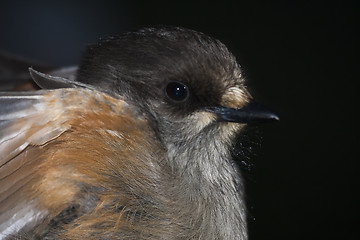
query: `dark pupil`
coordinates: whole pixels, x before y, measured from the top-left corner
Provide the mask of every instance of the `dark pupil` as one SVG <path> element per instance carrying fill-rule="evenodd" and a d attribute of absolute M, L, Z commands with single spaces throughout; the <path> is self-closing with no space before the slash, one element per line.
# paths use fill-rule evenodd
<path fill-rule="evenodd" d="M 169 83 L 166 89 L 167 94 L 169 98 L 176 101 L 180 101 L 184 100 L 187 96 L 188 92 L 187 91 L 187 87 L 183 84 L 175 82 L 171 82 L 173 83 Z"/>

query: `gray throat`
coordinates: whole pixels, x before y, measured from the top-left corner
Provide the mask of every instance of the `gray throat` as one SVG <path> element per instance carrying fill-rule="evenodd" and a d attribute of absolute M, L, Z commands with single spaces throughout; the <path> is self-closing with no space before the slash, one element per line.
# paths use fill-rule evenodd
<path fill-rule="evenodd" d="M 194 234 L 198 239 L 228 239 L 247 240 L 246 211 L 244 197 L 244 191 L 242 181 L 236 166 L 232 161 L 228 143 L 219 138 L 218 131 L 214 131 L 215 135 L 207 133 L 205 136 L 189 139 L 176 145 L 169 146 L 168 151 L 168 161 L 174 167 L 172 169 L 179 178 L 174 190 L 175 195 L 177 199 L 174 200 L 180 208 L 188 208 L 180 211 L 184 213 L 182 217 L 187 221 L 192 224 L 193 229 L 198 232 Z"/>

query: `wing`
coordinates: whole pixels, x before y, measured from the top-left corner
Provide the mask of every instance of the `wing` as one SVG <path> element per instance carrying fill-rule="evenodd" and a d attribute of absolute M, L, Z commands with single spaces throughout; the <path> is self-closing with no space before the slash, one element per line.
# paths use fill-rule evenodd
<path fill-rule="evenodd" d="M 24 92 L 0 93 L 0 240 L 8 237 L 18 239 L 37 239 L 46 237 L 52 239 L 83 239 L 90 237 L 102 238 L 106 227 L 107 234 L 115 239 L 133 232 L 135 239 L 146 229 L 150 232 L 158 223 L 150 224 L 144 214 L 151 216 L 158 214 L 159 205 L 167 203 L 166 199 L 151 201 L 144 212 L 144 202 L 157 198 L 165 193 L 159 194 L 159 180 L 162 173 L 160 164 L 164 156 L 164 149 L 142 113 L 135 107 L 129 104 L 118 96 L 113 96 L 95 88 L 63 77 L 54 77 L 30 69 L 31 76 L 38 85 L 48 89 L 34 92 Z M 138 219 L 138 226 L 134 226 L 134 218 Z"/>
<path fill-rule="evenodd" d="M 94 90 L 82 88 L 65 88 L 54 90 L 42 90 L 35 92 L 23 92 L 1 93 L 0 100 L 0 239 L 25 227 L 30 228 L 38 221 L 50 215 L 49 220 L 57 215 L 72 201 L 82 188 L 78 182 L 85 182 L 86 174 L 77 172 L 77 168 L 82 166 L 72 166 L 76 163 L 83 164 L 94 155 L 88 155 L 92 147 L 85 145 L 92 141 L 92 135 L 98 136 L 99 141 L 92 143 L 99 146 L 101 139 L 112 136 L 120 137 L 116 132 L 118 120 L 131 121 L 137 121 L 131 117 L 127 120 L 122 117 L 126 112 L 128 116 L 127 105 L 124 101 L 110 97 L 106 94 Z M 73 152 L 65 151 L 73 143 L 72 148 L 77 147 Z M 82 152 L 86 153 L 81 162 L 81 155 L 76 156 Z M 75 157 L 76 159 L 66 157 L 67 154 Z M 82 142 L 79 147 L 74 141 Z M 79 137 L 82 133 L 87 131 L 83 137 Z M 102 150 L 108 146 L 102 146 Z"/>
<path fill-rule="evenodd" d="M 46 99 L 48 92 L 40 91 L 41 92 L 23 93 L 2 93 L 0 99 L 0 199 L 0 232 L 6 235 L 16 228 L 20 228 L 27 223 L 27 219 L 31 219 L 34 215 L 29 216 L 30 209 L 28 209 L 27 202 L 24 202 L 24 193 L 20 190 L 28 185 L 35 173 L 36 169 L 33 164 L 38 164 L 41 145 L 45 144 L 58 136 L 69 127 L 62 123 L 60 118 L 55 120 L 48 114 L 50 109 Z M 32 149 L 28 146 L 39 146 Z"/>

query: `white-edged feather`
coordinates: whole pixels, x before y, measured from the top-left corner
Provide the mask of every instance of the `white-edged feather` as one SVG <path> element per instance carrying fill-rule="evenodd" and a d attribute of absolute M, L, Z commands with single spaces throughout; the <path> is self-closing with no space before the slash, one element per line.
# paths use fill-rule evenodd
<path fill-rule="evenodd" d="M 38 94 L 32 93 L 28 95 L 18 95 L 3 93 L 0 97 L 0 154 L 0 167 L 1 167 L 22 151 L 30 144 L 37 145 L 41 145 L 60 135 L 66 128 L 62 127 L 55 115 L 49 113 L 51 109 L 48 103 L 48 100 L 44 100 L 44 95 L 47 91 L 40 91 Z"/>
<path fill-rule="evenodd" d="M 0 223 L 0 240 L 5 239 L 10 235 L 18 233 L 24 226 L 30 227 L 32 227 L 28 225 L 33 225 L 46 214 L 46 212 L 40 211 L 35 208 L 31 203 L 23 202 L 23 203 L 19 205 L 14 208 L 9 210 L 6 214 L 8 218 L 6 222 Z"/>
<path fill-rule="evenodd" d="M 58 90 L 46 91 L 45 90 L 34 92 L 22 92 L 0 93 L 0 239 L 16 232 L 29 223 L 31 223 L 41 218 L 42 214 L 40 210 L 36 210 L 32 204 L 29 204 L 34 200 L 28 199 L 23 189 L 27 187 L 38 167 L 42 146 L 60 135 L 70 127 L 65 123 L 67 119 L 66 114 L 62 114 L 67 109 L 62 106 L 62 99 L 58 96 L 62 94 L 51 94 L 67 90 Z M 34 148 L 27 148 L 32 145 Z"/>

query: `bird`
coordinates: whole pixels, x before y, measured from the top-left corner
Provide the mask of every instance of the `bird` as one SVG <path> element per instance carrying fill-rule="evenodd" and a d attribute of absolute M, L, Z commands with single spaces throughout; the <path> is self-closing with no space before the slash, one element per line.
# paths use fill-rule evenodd
<path fill-rule="evenodd" d="M 29 69 L 31 77 L 41 89 L 34 91 L 0 92 L 0 239 L 231 239 L 248 239 L 244 183 L 239 168 L 232 158 L 230 150 L 236 138 L 247 125 L 278 120 L 278 116 L 272 111 L 254 101 L 247 88 L 243 72 L 235 57 L 222 42 L 200 32 L 180 27 L 145 27 L 134 31 L 101 39 L 96 43 L 87 47 L 72 79 L 39 72 L 33 68 Z"/>

